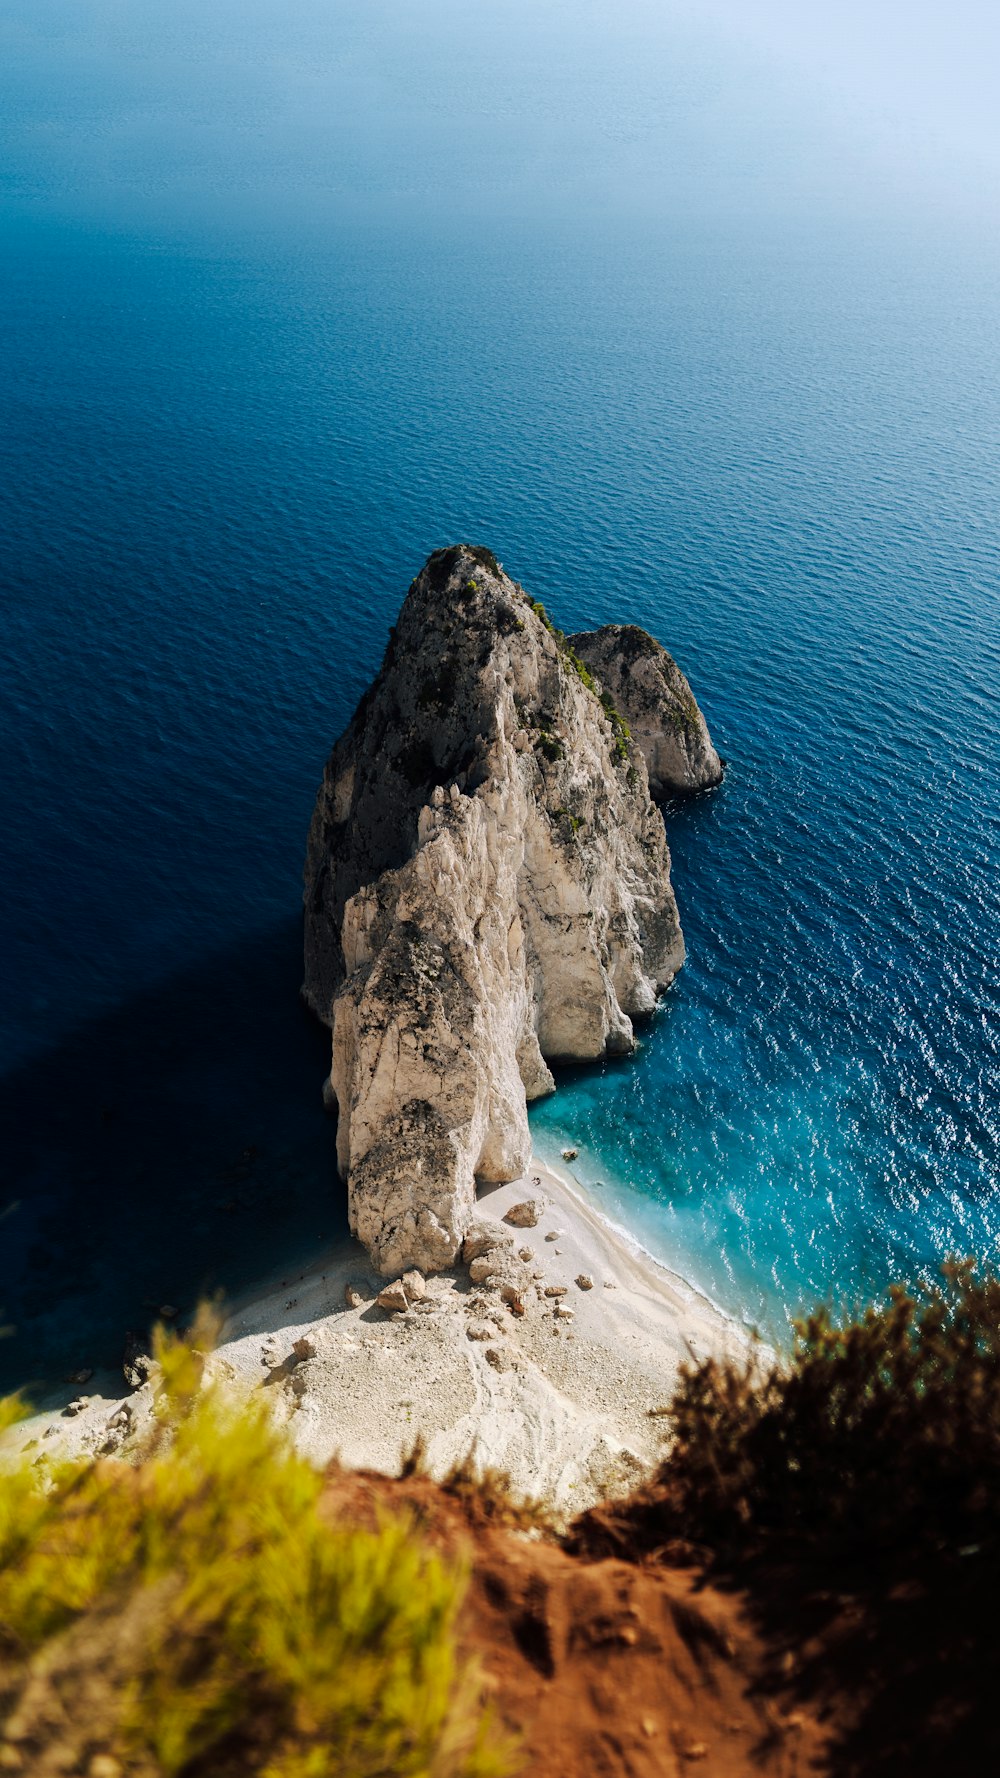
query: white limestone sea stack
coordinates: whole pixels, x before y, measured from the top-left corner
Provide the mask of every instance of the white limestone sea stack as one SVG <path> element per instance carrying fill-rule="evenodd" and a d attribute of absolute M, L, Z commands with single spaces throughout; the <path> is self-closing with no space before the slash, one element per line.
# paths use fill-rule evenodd
<path fill-rule="evenodd" d="M 664 648 L 640 628 L 630 625 L 608 625 L 596 631 L 570 636 L 569 646 L 584 662 L 626 720 L 645 761 L 651 794 L 658 799 L 701 792 L 722 782 L 723 768 L 702 714 L 684 674 Z"/>
<path fill-rule="evenodd" d="M 550 1064 L 624 1053 L 634 1046 L 633 1022 L 649 1014 L 685 959 L 663 821 L 651 798 L 647 759 L 659 788 L 695 790 L 717 783 L 723 771 L 687 682 L 657 643 L 636 629 L 615 626 L 567 641 L 486 549 L 460 546 L 434 553 L 410 588 L 380 670 L 328 761 L 310 829 L 305 876 L 305 999 L 334 1032 L 329 1086 L 338 1107 L 338 1164 L 348 1183 L 350 1224 L 383 1275 L 443 1269 L 454 1260 L 473 1219 L 477 1183 L 519 1178 L 531 1159 L 526 1103 L 554 1089 Z"/>

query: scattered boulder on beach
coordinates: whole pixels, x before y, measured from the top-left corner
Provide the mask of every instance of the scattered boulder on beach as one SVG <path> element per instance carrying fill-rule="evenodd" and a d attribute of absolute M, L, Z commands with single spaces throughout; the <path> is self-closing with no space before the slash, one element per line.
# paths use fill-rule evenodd
<path fill-rule="evenodd" d="M 388 1312 L 401 1312 L 422 1301 L 426 1292 L 426 1282 L 421 1272 L 413 1269 L 383 1288 L 375 1299 L 378 1306 Z"/>
<path fill-rule="evenodd" d="M 475 1285 L 485 1284 L 488 1279 L 497 1275 L 502 1271 L 506 1255 L 502 1249 L 491 1249 L 472 1260 L 469 1266 L 470 1281 Z"/>
<path fill-rule="evenodd" d="M 505 1214 L 504 1221 L 515 1227 L 528 1228 L 536 1226 L 545 1210 L 545 1202 L 540 1199 L 528 1199 L 513 1205 Z"/>
<path fill-rule="evenodd" d="M 377 1306 L 387 1312 L 394 1312 L 405 1311 L 409 1306 L 406 1292 L 401 1278 L 395 1280 L 383 1288 L 375 1299 Z"/>
<path fill-rule="evenodd" d="M 509 1306 L 521 1305 L 520 1313 L 524 1313 L 524 1304 L 528 1281 L 517 1278 L 506 1278 L 500 1282 L 499 1290 L 500 1300 Z"/>
<path fill-rule="evenodd" d="M 144 1343 L 137 1334 L 130 1330 L 126 1332 L 122 1363 L 124 1379 L 130 1388 L 137 1389 L 147 1382 L 155 1369 L 155 1363 Z"/>
<path fill-rule="evenodd" d="M 470 1225 L 464 1237 L 461 1252 L 462 1259 L 467 1264 L 491 1251 L 513 1246 L 514 1237 L 497 1219 L 477 1216 Z"/>
<path fill-rule="evenodd" d="M 101 1455 L 113 1455 L 119 1450 L 132 1430 L 133 1413 L 130 1404 L 124 1402 L 110 1417 L 106 1423 L 103 1439 L 99 1443 L 97 1449 Z"/>

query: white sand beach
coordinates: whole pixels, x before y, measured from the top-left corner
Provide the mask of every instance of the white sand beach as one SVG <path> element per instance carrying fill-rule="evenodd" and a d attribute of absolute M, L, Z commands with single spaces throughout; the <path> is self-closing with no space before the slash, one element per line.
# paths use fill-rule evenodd
<path fill-rule="evenodd" d="M 681 1363 L 713 1353 L 745 1353 L 749 1336 L 683 1280 L 634 1248 L 588 1205 L 559 1171 L 536 1160 L 523 1179 L 480 1193 L 480 1209 L 496 1218 L 530 1195 L 546 1204 L 537 1226 L 512 1231 L 537 1278 L 523 1315 L 517 1317 L 494 1290 L 471 1284 L 465 1266 L 427 1280 L 427 1298 L 403 1313 L 388 1315 L 373 1301 L 381 1285 L 356 1242 L 342 1243 L 298 1277 L 275 1279 L 232 1305 L 212 1365 L 241 1389 L 266 1391 L 300 1449 L 319 1465 L 337 1456 L 346 1464 L 394 1473 L 419 1436 L 431 1470 L 441 1475 L 472 1452 L 478 1465 L 506 1471 L 518 1493 L 545 1500 L 567 1515 L 635 1482 L 662 1453 L 668 1405 Z M 123 1456 L 138 1446 L 153 1405 L 150 1384 L 131 1394 L 90 1394 L 80 1411 L 37 1413 L 7 1437 L 7 1450 L 37 1448 L 38 1456 L 103 1451 Z M 363 1298 L 358 1306 L 347 1308 L 344 1293 L 352 1283 Z M 545 1289 L 564 1285 L 565 1297 L 547 1297 Z M 110 1389 L 106 1373 L 89 1386 Z"/>

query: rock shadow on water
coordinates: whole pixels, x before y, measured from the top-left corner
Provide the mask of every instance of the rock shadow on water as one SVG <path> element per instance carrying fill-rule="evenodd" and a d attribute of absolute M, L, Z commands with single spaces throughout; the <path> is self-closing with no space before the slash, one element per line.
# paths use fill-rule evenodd
<path fill-rule="evenodd" d="M 12 1071 L 0 1083 L 0 1122 L 5 1170 L 0 1195 L 0 1309 L 10 1332 L 0 1344 L 0 1388 L 50 1389 L 78 1369 L 111 1367 L 118 1378 L 126 1329 L 146 1330 L 164 1305 L 184 1316 L 204 1294 L 234 1295 L 260 1278 L 300 1271 L 327 1247 L 347 1239 L 346 1198 L 335 1168 L 335 1121 L 322 1110 L 321 1083 L 328 1066 L 329 1036 L 300 1005 L 301 929 L 292 919 L 148 990 L 62 1039 L 52 1050 Z"/>

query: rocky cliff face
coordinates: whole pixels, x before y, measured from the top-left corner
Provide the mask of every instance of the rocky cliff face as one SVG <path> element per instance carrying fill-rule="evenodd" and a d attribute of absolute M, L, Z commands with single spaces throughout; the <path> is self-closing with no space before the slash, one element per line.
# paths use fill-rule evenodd
<path fill-rule="evenodd" d="M 525 1102 L 553 1089 L 549 1061 L 591 1059 L 632 1049 L 634 1020 L 650 1012 L 684 959 L 662 819 L 650 799 L 644 752 L 631 739 L 617 699 L 599 686 L 585 662 L 487 551 L 460 546 L 433 555 L 409 590 L 381 670 L 328 761 L 310 831 L 306 869 L 305 998 L 334 1031 L 331 1085 L 339 1109 L 338 1160 L 348 1182 L 351 1225 L 384 1273 L 442 1268 L 454 1259 L 471 1218 L 477 1182 L 515 1179 L 531 1158 Z M 628 692 L 625 649 L 615 644 L 607 659 Z M 598 632 L 583 640 L 595 659 L 604 658 Z M 643 717 L 652 747 L 657 735 L 643 692 Z"/>
<path fill-rule="evenodd" d="M 724 770 L 686 677 L 665 649 L 643 630 L 635 626 L 610 625 L 593 632 L 581 633 L 569 638 L 570 646 L 613 698 L 645 760 L 651 793 L 657 798 L 697 792 L 720 784 Z"/>

